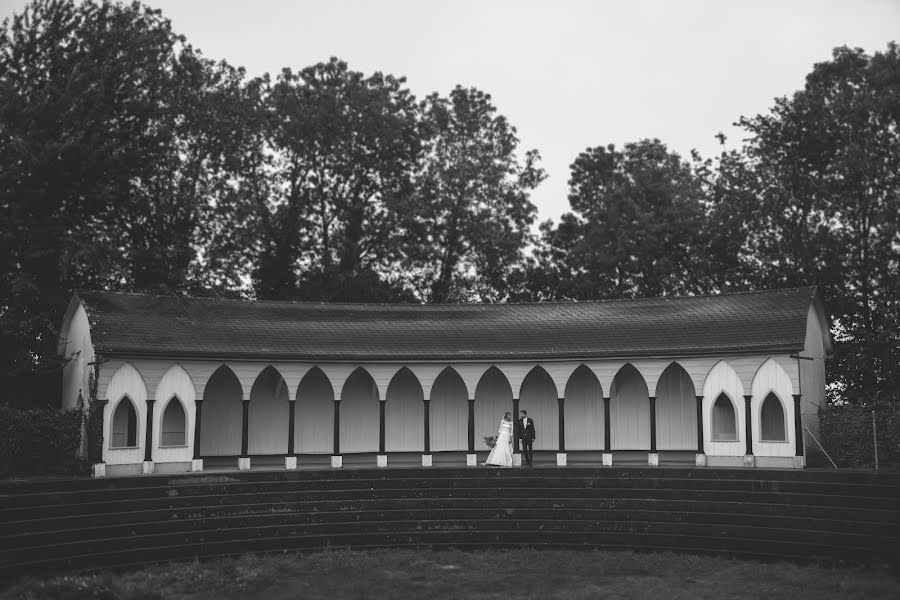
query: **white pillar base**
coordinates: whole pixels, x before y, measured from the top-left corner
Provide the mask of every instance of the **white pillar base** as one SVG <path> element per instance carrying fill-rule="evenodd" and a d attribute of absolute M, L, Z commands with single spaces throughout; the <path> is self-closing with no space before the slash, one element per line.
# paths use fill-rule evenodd
<path fill-rule="evenodd" d="M 700 467 L 705 467 L 707 463 L 706 454 L 704 453 L 697 453 L 695 456 L 695 466 Z"/>
<path fill-rule="evenodd" d="M 297 470 L 297 456 L 285 456 L 285 470 Z"/>
<path fill-rule="evenodd" d="M 425 467 L 431 467 L 433 463 L 432 462 L 432 455 L 430 454 L 423 454 L 422 457 L 422 466 Z"/>
<path fill-rule="evenodd" d="M 92 466 L 91 478 L 97 478 L 106 477 L 106 463 L 95 463 Z"/>
<path fill-rule="evenodd" d="M 613 455 L 610 453 L 603 453 L 602 456 L 602 465 L 605 466 L 612 466 L 613 462 Z"/>
<path fill-rule="evenodd" d="M 203 472 L 203 459 L 192 459 L 191 464 L 191 472 Z"/>
<path fill-rule="evenodd" d="M 755 467 L 755 456 L 753 455 L 744 455 L 743 460 L 743 466 L 746 467 L 751 467 L 749 468 Z"/>
<path fill-rule="evenodd" d="M 805 456 L 795 456 L 793 459 L 793 464 L 794 468 L 805 468 Z"/>
<path fill-rule="evenodd" d="M 467 454 L 466 457 L 466 462 L 467 466 L 472 467 L 477 466 L 477 455 L 475 454 Z"/>
<path fill-rule="evenodd" d="M 521 466 L 522 464 L 522 457 L 521 453 L 514 453 L 512 456 L 512 465 L 515 466 Z"/>
<path fill-rule="evenodd" d="M 658 466 L 659 464 L 659 455 L 660 454 L 651 452 L 652 453 L 648 453 L 648 465 L 651 466 Z"/>
<path fill-rule="evenodd" d="M 142 474 L 150 474 L 154 473 L 154 465 L 153 461 L 144 461 L 142 464 Z"/>
<path fill-rule="evenodd" d="M 388 463 L 388 456 L 386 455 L 377 455 L 377 467 L 382 468 L 383 468 L 387 467 Z"/>
<path fill-rule="evenodd" d="M 331 467 L 334 468 L 342 468 L 342 456 L 340 455 L 334 455 L 332 456 L 331 457 Z"/>
<path fill-rule="evenodd" d="M 556 456 L 556 462 L 557 466 L 566 466 L 567 464 L 567 454 L 565 453 L 557 453 Z"/>
<path fill-rule="evenodd" d="M 238 470 L 249 470 L 251 463 L 250 457 L 238 457 Z"/>

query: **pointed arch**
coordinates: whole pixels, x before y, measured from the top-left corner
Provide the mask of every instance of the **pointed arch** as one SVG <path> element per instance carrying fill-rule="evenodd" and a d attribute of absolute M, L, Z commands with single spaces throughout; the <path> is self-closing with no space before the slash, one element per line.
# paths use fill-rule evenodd
<path fill-rule="evenodd" d="M 166 401 L 162 407 L 160 420 L 161 420 L 159 439 L 159 446 L 164 447 L 185 446 L 188 444 L 187 413 L 181 398 L 175 393 Z"/>
<path fill-rule="evenodd" d="M 482 375 L 475 389 L 475 450 L 486 450 L 482 440 L 487 436 L 496 436 L 505 412 L 512 412 L 512 388 L 505 374 L 498 368 L 492 365 Z"/>
<path fill-rule="evenodd" d="M 604 448 L 604 408 L 602 387 L 595 373 L 587 365 L 581 364 L 570 374 L 565 387 L 565 446 L 567 450 L 599 450 Z"/>
<path fill-rule="evenodd" d="M 135 448 L 139 446 L 138 439 L 138 411 L 132 399 L 127 394 L 123 394 L 117 401 L 113 409 L 112 417 L 110 425 L 110 448 Z"/>
<path fill-rule="evenodd" d="M 130 362 L 126 362 L 120 366 L 111 379 L 107 387 L 106 394 L 106 398 L 112 402 L 117 402 L 119 398 L 127 394 L 131 399 L 135 403 L 139 406 L 145 403 L 148 398 L 148 389 L 144 377 L 136 367 Z"/>
<path fill-rule="evenodd" d="M 370 373 L 364 367 L 358 367 L 348 377 L 341 392 L 340 422 L 340 446 L 342 453 L 363 452 L 377 452 L 379 448 L 379 430 L 380 416 L 378 387 Z"/>
<path fill-rule="evenodd" d="M 468 413 L 467 402 L 469 395 L 465 382 L 459 373 L 451 366 L 447 366 L 437 376 L 431 389 L 429 413 L 430 425 L 430 445 L 432 451 L 462 451 L 467 449 L 468 421 Z"/>
<path fill-rule="evenodd" d="M 214 371 L 205 385 L 203 393 L 203 410 L 201 422 L 200 449 L 201 456 L 235 456 L 240 454 L 241 447 L 243 411 L 242 405 L 243 388 L 236 374 L 228 365 L 223 364 Z"/>
<path fill-rule="evenodd" d="M 642 374 L 630 363 L 626 363 L 619 370 L 615 376 L 610 387 L 611 448 L 615 450 L 650 450 L 650 409 L 648 387 Z"/>
<path fill-rule="evenodd" d="M 704 382 L 703 397 L 704 444 L 706 453 L 710 455 L 729 456 L 740 456 L 746 452 L 746 444 L 744 438 L 745 419 L 744 400 L 744 386 L 734 368 L 725 360 L 720 360 L 710 370 Z M 729 439 L 730 434 L 724 429 L 731 414 L 724 402 L 727 400 L 734 415 L 734 425 L 735 431 L 733 439 Z M 720 402 L 718 410 L 714 407 Z"/>
<path fill-rule="evenodd" d="M 404 366 L 395 373 L 387 387 L 385 409 L 385 425 L 386 431 L 385 448 L 386 452 L 405 452 L 422 451 L 424 447 L 424 431 L 423 427 L 424 415 L 424 394 L 421 384 L 415 374 L 408 368 Z"/>
<path fill-rule="evenodd" d="M 760 441 L 767 442 L 783 442 L 788 441 L 787 414 L 786 408 L 780 397 L 774 391 L 770 391 L 763 399 L 761 404 L 759 418 Z"/>
<path fill-rule="evenodd" d="M 334 411 L 335 394 L 331 381 L 321 368 L 315 366 L 307 371 L 299 383 L 296 391 L 295 430 L 295 450 L 301 454 L 329 454 L 333 451 Z"/>
<path fill-rule="evenodd" d="M 534 444 L 534 450 L 557 450 L 559 446 L 559 393 L 552 378 L 546 370 L 539 365 L 532 368 L 522 381 L 519 402 L 519 410 L 526 410 L 529 417 L 535 420 L 536 438 Z M 516 420 L 519 415 L 513 415 Z"/>
<path fill-rule="evenodd" d="M 755 447 L 753 453 L 772 456 L 792 456 L 794 452 L 794 415 L 791 409 L 794 390 L 790 377 L 782 365 L 774 358 L 768 358 L 755 373 L 751 387 L 752 401 L 751 409 L 754 419 L 752 426 Z"/>
<path fill-rule="evenodd" d="M 690 375 L 678 362 L 672 361 L 661 374 L 656 384 L 656 407 L 657 446 L 658 450 L 693 450 L 697 447 L 696 391 Z"/>
<path fill-rule="evenodd" d="M 289 412 L 288 403 L 290 396 L 285 380 L 278 369 L 269 364 L 257 376 L 251 388 L 248 411 L 248 454 L 253 455 L 278 455 L 287 453 L 288 420 Z"/>

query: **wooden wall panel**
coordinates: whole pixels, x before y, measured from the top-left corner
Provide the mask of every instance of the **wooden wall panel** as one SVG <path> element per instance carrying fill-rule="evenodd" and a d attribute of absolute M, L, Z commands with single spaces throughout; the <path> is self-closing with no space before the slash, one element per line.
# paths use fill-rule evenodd
<path fill-rule="evenodd" d="M 340 449 L 342 454 L 358 452 L 377 452 L 379 448 L 379 437 L 380 415 L 378 388 L 368 372 L 363 369 L 358 369 L 347 379 L 343 387 L 340 410 Z"/>
<path fill-rule="evenodd" d="M 704 446 L 706 454 L 717 456 L 742 456 L 746 453 L 745 434 L 745 425 L 744 386 L 737 374 L 727 361 L 718 362 L 709 372 L 703 387 L 703 397 Z M 732 401 L 737 419 L 737 441 L 712 441 L 712 406 L 721 392 L 726 393 Z"/>
<path fill-rule="evenodd" d="M 196 391 L 193 380 L 182 366 L 175 364 L 170 367 L 161 379 L 154 394 L 156 401 L 154 408 L 153 447 L 153 461 L 158 462 L 186 462 L 191 460 L 193 456 L 193 447 Z M 184 410 L 185 422 L 185 439 L 182 447 L 162 447 L 163 420 L 167 408 L 174 398 L 179 401 Z"/>
<path fill-rule="evenodd" d="M 234 373 L 226 365 L 215 371 L 204 387 L 200 446 L 201 456 L 238 456 L 241 451 L 242 425 L 242 403 L 243 393 L 241 385 Z"/>
<path fill-rule="evenodd" d="M 475 395 L 475 451 L 482 451 L 487 449 L 483 442 L 484 436 L 496 436 L 505 412 L 513 412 L 512 392 L 506 377 L 496 368 L 491 368 L 483 376 L 476 388 Z"/>
<path fill-rule="evenodd" d="M 662 450 L 692 450 L 697 448 L 696 397 L 695 389 L 690 375 L 677 363 L 673 363 L 663 372 L 656 387 L 656 409 L 657 449 Z"/>
<path fill-rule="evenodd" d="M 819 437 L 819 421 L 818 412 L 820 407 L 824 407 L 826 402 L 825 395 L 826 380 L 825 375 L 825 340 L 828 333 L 823 330 L 815 302 L 808 311 L 807 320 L 806 341 L 802 356 L 811 357 L 813 361 L 805 360 L 797 361 L 800 374 L 798 388 L 798 393 L 802 394 L 801 402 L 802 424 L 809 428 L 815 436 Z M 810 444 L 815 445 L 810 439 Z"/>
<path fill-rule="evenodd" d="M 649 397 L 647 385 L 638 371 L 632 365 L 625 365 L 616 376 L 610 388 L 611 404 L 610 408 L 611 430 L 611 446 L 613 450 L 650 450 L 650 438 Z"/>
<path fill-rule="evenodd" d="M 64 359 L 71 359 L 63 368 L 63 378 L 61 402 L 64 409 L 76 409 L 77 399 L 80 391 L 83 399 L 87 402 L 89 391 L 89 364 L 95 360 L 95 356 L 91 338 L 90 327 L 85 309 L 79 300 L 69 307 L 67 316 L 61 330 L 62 341 L 60 351 Z"/>
<path fill-rule="evenodd" d="M 324 372 L 317 368 L 311 368 L 298 385 L 296 396 L 295 415 L 295 452 L 302 454 L 329 454 L 333 453 L 334 393 L 331 384 Z"/>
<path fill-rule="evenodd" d="M 386 452 L 422 452 L 424 445 L 424 418 L 423 391 L 415 375 L 408 369 L 404 368 L 397 372 L 387 389 L 385 410 L 386 432 L 385 448 Z"/>
<path fill-rule="evenodd" d="M 140 372 L 130 363 L 123 363 L 115 372 L 110 379 L 107 387 L 106 394 L 109 401 L 104 408 L 104 446 L 103 455 L 104 461 L 110 464 L 120 464 L 139 463 L 143 461 L 144 455 L 148 393 L 146 384 Z M 112 416 L 119 403 L 126 396 L 130 398 L 134 405 L 137 415 L 137 434 L 136 438 L 137 448 L 111 448 L 112 436 Z"/>
<path fill-rule="evenodd" d="M 432 452 L 447 451 L 463 451 L 467 449 L 468 437 L 468 394 L 464 381 L 454 369 L 447 369 L 437 376 L 431 389 L 429 413 L 430 423 L 430 444 Z M 476 438 L 476 449 L 481 449 L 478 438 Z"/>
<path fill-rule="evenodd" d="M 284 379 L 274 367 L 267 367 L 257 378 L 251 389 L 248 417 L 248 454 L 253 455 L 283 455 L 287 453 L 288 441 L 289 393 Z"/>
<path fill-rule="evenodd" d="M 782 366 L 776 360 L 768 360 L 761 367 L 756 374 L 752 384 L 752 397 L 751 407 L 752 417 L 753 449 L 754 455 L 765 456 L 791 456 L 795 455 L 794 437 L 793 400 L 793 389 L 791 385 L 790 378 Z M 784 417 L 786 441 L 762 441 L 761 430 L 761 415 L 762 403 L 769 392 L 773 392 L 779 399 Z"/>
<path fill-rule="evenodd" d="M 565 445 L 567 451 L 586 450 L 602 450 L 604 446 L 604 406 L 602 390 L 596 377 L 590 369 L 582 365 L 573 372 L 565 388 Z"/>
<path fill-rule="evenodd" d="M 535 420 L 536 439 L 534 443 L 534 450 L 550 450 L 555 451 L 559 449 L 559 431 L 558 400 L 559 394 L 555 385 L 548 373 L 538 366 L 528 374 L 522 383 L 519 404 L 519 410 L 526 410 L 529 417 Z M 517 420 L 520 416 L 516 414 L 512 417 Z"/>

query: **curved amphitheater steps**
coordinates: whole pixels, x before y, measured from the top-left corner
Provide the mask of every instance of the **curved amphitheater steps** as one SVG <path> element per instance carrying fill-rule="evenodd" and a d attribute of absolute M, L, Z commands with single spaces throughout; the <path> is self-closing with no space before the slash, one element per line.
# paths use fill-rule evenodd
<path fill-rule="evenodd" d="M 430 468 L 208 473 L 92 480 L 9 481 L 0 483 L 0 574 L 5 580 L 26 573 L 79 569 L 123 567 L 178 559 L 286 550 L 309 550 L 330 547 L 554 547 L 684 551 L 770 559 L 896 563 L 900 538 L 900 474 L 777 470 L 642 468 L 561 468 L 507 469 Z"/>

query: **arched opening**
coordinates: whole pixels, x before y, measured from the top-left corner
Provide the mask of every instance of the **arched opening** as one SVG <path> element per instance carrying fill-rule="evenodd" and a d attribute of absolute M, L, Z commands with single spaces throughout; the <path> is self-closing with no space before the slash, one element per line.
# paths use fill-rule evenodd
<path fill-rule="evenodd" d="M 761 441 L 787 441 L 785 421 L 786 423 L 784 407 L 779 398 L 774 392 L 770 392 L 765 398 L 761 406 L 760 425 Z"/>
<path fill-rule="evenodd" d="M 570 376 L 565 389 L 565 445 L 567 450 L 598 450 L 604 448 L 604 410 L 601 385 L 595 374 L 585 365 L 581 365 Z"/>
<path fill-rule="evenodd" d="M 736 412 L 731 398 L 724 392 L 717 397 L 713 406 L 712 415 L 712 441 L 738 441 Z"/>
<path fill-rule="evenodd" d="M 386 392 L 385 419 L 386 436 L 385 445 L 386 452 L 405 452 L 422 451 L 424 447 L 424 431 L 423 426 L 424 418 L 423 391 L 418 379 L 408 368 L 404 367 L 394 375 Z"/>
<path fill-rule="evenodd" d="M 204 390 L 201 425 L 200 448 L 202 456 L 235 456 L 241 453 L 242 425 L 242 403 L 243 393 L 241 383 L 230 368 L 224 365 L 216 370 L 210 378 Z"/>
<path fill-rule="evenodd" d="M 248 454 L 253 455 L 274 455 L 287 453 L 288 439 L 289 394 L 285 381 L 279 372 L 273 366 L 267 366 L 257 377 L 251 389 L 248 411 Z"/>
<path fill-rule="evenodd" d="M 380 421 L 379 396 L 377 385 L 369 373 L 364 368 L 357 368 L 348 378 L 344 385 L 341 396 L 340 419 L 340 447 L 342 453 L 359 452 L 377 452 L 379 448 Z"/>
<path fill-rule="evenodd" d="M 534 444 L 534 450 L 557 450 L 559 446 L 559 416 L 558 393 L 554 382 L 547 372 L 539 366 L 531 370 L 522 382 L 519 401 L 519 410 L 526 410 L 529 418 L 534 419 L 536 438 Z M 520 415 L 514 415 L 514 419 L 518 419 Z"/>
<path fill-rule="evenodd" d="M 656 412 L 657 448 L 661 450 L 691 450 L 696 448 L 697 440 L 696 395 L 693 380 L 679 364 L 672 362 L 661 375 L 656 387 Z"/>
<path fill-rule="evenodd" d="M 512 393 L 510 385 L 505 375 L 497 368 L 492 366 L 483 374 L 476 387 L 475 396 L 475 451 L 488 451 L 483 441 L 485 437 L 497 435 L 505 412 L 512 412 Z"/>
<path fill-rule="evenodd" d="M 630 364 L 626 364 L 619 371 L 611 384 L 610 393 L 611 447 L 615 450 L 650 450 L 650 417 L 648 388 L 642 375 Z"/>
<path fill-rule="evenodd" d="M 334 392 L 330 380 L 320 368 L 314 367 L 307 372 L 298 386 L 295 416 L 295 451 L 302 454 L 329 454 L 333 453 L 334 421 Z"/>
<path fill-rule="evenodd" d="M 167 404 L 164 410 L 162 418 L 160 437 L 160 446 L 183 446 L 187 444 L 186 437 L 186 416 L 185 411 L 180 400 L 177 396 L 173 396 Z"/>
<path fill-rule="evenodd" d="M 118 403 L 113 415 L 110 448 L 122 448 L 137 447 L 137 413 L 134 404 L 128 396 L 123 396 Z"/>
<path fill-rule="evenodd" d="M 452 367 L 446 367 L 435 380 L 431 390 L 429 411 L 430 427 L 430 445 L 432 451 L 462 451 L 467 449 L 468 431 L 468 411 L 467 406 L 468 392 L 464 382 L 459 374 Z"/>

